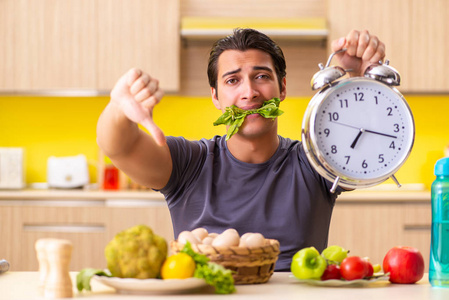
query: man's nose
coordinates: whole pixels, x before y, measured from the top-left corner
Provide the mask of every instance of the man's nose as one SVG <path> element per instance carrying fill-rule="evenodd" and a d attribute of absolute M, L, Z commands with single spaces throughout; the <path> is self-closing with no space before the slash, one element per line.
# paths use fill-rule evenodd
<path fill-rule="evenodd" d="M 259 96 L 259 92 L 257 88 L 256 84 L 249 80 L 243 83 L 241 87 L 242 89 L 241 94 L 241 98 L 245 100 L 251 100 L 256 98 Z"/>

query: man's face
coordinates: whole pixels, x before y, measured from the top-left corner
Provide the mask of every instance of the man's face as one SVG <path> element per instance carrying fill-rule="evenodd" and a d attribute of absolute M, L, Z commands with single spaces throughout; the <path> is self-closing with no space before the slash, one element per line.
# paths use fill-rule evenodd
<path fill-rule="evenodd" d="M 226 107 L 233 105 L 246 110 L 255 109 L 261 107 L 263 102 L 276 97 L 284 100 L 286 95 L 285 88 L 285 77 L 283 80 L 282 90 L 280 90 L 277 77 L 273 63 L 270 55 L 262 51 L 254 49 L 244 51 L 232 50 L 225 50 L 219 57 L 218 64 L 217 89 L 211 88 L 212 98 L 215 106 L 223 112 L 225 111 Z M 270 119 L 266 119 L 257 114 L 247 115 L 244 123 L 238 133 L 245 134 L 255 134 L 268 126 L 276 126 L 276 122 Z"/>

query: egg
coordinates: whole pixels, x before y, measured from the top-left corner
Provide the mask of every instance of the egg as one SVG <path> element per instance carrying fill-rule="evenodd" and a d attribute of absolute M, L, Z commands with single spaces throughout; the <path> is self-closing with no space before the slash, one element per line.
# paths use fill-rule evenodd
<path fill-rule="evenodd" d="M 259 233 L 253 233 L 247 237 L 245 241 L 246 247 L 260 247 L 264 245 L 265 239 L 263 235 Z"/>
<path fill-rule="evenodd" d="M 191 231 L 191 233 L 197 237 L 199 241 L 201 241 L 206 237 L 208 236 L 208 231 L 204 228 L 197 228 Z"/>
<path fill-rule="evenodd" d="M 247 238 L 253 234 L 254 233 L 249 232 L 244 234 L 240 237 L 240 241 L 239 245 L 240 247 L 244 247 L 246 246 L 246 242 Z"/>
<path fill-rule="evenodd" d="M 208 236 L 214 238 L 218 236 L 220 234 L 216 233 L 209 233 Z"/>
<path fill-rule="evenodd" d="M 182 244 L 184 244 L 188 241 L 192 244 L 199 244 L 200 242 L 200 241 L 194 234 L 189 231 L 182 231 L 178 236 L 178 242 Z"/>
<path fill-rule="evenodd" d="M 213 237 L 209 236 L 206 237 L 202 240 L 202 244 L 207 245 L 211 245 L 214 239 Z"/>
<path fill-rule="evenodd" d="M 212 246 L 217 247 L 227 247 L 238 246 L 240 241 L 240 237 L 238 233 L 235 229 L 227 229 L 227 230 L 220 234 L 216 237 L 215 238 L 212 243 Z"/>

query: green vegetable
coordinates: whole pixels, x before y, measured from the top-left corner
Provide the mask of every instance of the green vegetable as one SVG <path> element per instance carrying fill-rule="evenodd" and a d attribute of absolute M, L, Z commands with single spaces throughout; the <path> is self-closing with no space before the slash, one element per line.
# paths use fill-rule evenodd
<path fill-rule="evenodd" d="M 156 278 L 160 277 L 160 269 L 167 256 L 167 244 L 164 238 L 153 233 L 150 227 L 143 225 L 138 225 L 118 233 L 108 244 L 105 249 L 105 255 L 107 262 L 107 266 L 113 277 L 128 278 L 137 278 L 141 279 Z"/>
<path fill-rule="evenodd" d="M 206 283 L 214 287 L 217 294 L 227 294 L 235 292 L 234 280 L 232 276 L 232 271 L 227 269 L 220 265 L 212 262 L 209 262 L 209 258 L 206 256 L 193 251 L 189 242 L 187 242 L 181 251 L 191 256 L 194 260 L 196 264 L 196 268 L 194 274 L 195 278 L 205 279 Z"/>
<path fill-rule="evenodd" d="M 76 281 L 77 288 L 80 292 L 84 289 L 87 291 L 91 291 L 91 287 L 90 284 L 91 278 L 95 275 L 111 277 L 111 274 L 106 271 L 99 269 L 87 268 L 82 270 L 77 274 Z"/>
<path fill-rule="evenodd" d="M 227 107 L 225 111 L 213 124 L 215 126 L 223 124 L 229 126 L 227 134 L 226 140 L 229 140 L 231 136 L 238 132 L 239 128 L 243 123 L 246 116 L 252 114 L 258 113 L 265 118 L 269 118 L 274 119 L 279 116 L 283 114 L 283 111 L 279 109 L 280 99 L 278 98 L 274 98 L 264 102 L 261 108 L 250 110 L 244 110 L 234 105 Z"/>
<path fill-rule="evenodd" d="M 218 294 L 226 294 L 233 293 L 235 290 L 234 281 L 231 270 L 226 269 L 222 266 L 215 263 L 210 262 L 204 265 L 197 265 L 195 270 L 194 277 L 201 278 L 205 279 L 206 283 L 210 285 L 215 287 L 215 292 Z"/>

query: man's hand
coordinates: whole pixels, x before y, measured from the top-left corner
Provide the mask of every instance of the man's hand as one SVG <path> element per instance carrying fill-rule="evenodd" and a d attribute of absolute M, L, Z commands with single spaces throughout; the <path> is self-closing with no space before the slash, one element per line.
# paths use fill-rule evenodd
<path fill-rule="evenodd" d="M 159 83 L 157 79 L 151 77 L 147 74 L 138 69 L 131 69 L 119 79 L 111 92 L 111 102 L 116 105 L 121 109 L 128 119 L 136 123 L 143 125 L 150 133 L 158 145 L 163 145 L 167 142 L 165 136 L 159 127 L 154 123 L 152 115 L 154 107 L 159 103 L 165 93 L 159 87 Z"/>
<path fill-rule="evenodd" d="M 337 64 L 346 70 L 350 69 L 349 76 L 362 76 L 367 67 L 373 64 L 376 64 L 383 60 L 385 56 L 385 44 L 379 40 L 377 36 L 372 35 L 366 30 L 361 31 L 353 30 L 346 36 L 333 41 L 331 45 L 332 52 L 335 52 L 346 47 L 347 50 L 336 55 L 335 58 L 340 62 Z"/>

